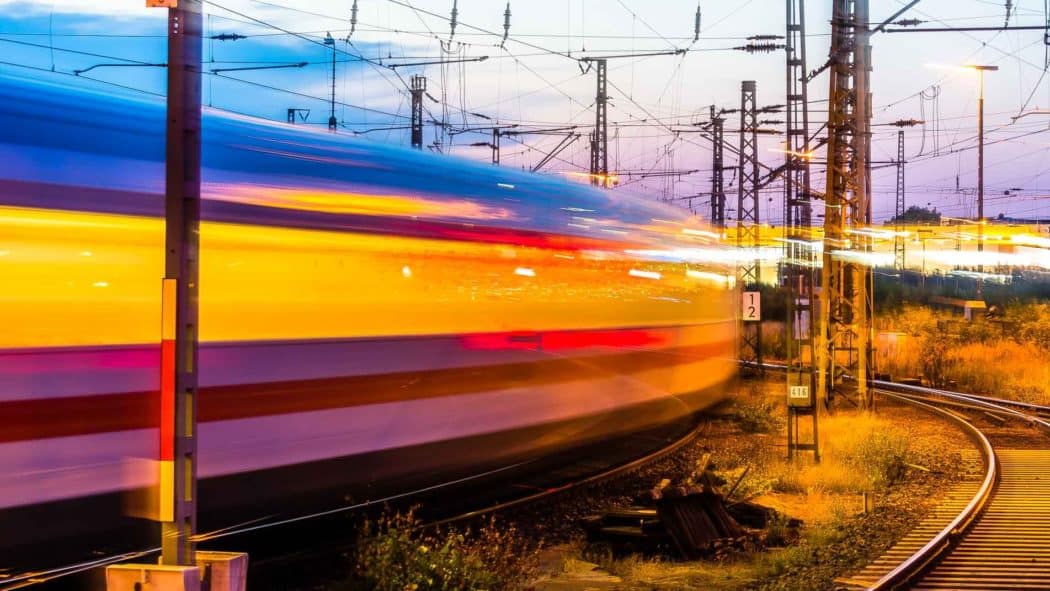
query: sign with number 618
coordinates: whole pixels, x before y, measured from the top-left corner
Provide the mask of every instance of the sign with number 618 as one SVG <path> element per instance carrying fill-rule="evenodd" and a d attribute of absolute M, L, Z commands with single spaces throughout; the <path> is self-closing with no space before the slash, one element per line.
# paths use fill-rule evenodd
<path fill-rule="evenodd" d="M 761 319 L 761 303 L 760 292 L 754 291 L 746 291 L 742 293 L 742 319 L 746 322 L 759 322 Z"/>

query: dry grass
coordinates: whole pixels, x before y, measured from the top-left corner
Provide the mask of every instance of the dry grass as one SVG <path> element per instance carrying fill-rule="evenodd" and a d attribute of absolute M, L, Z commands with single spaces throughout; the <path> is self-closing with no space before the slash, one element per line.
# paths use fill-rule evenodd
<path fill-rule="evenodd" d="M 629 590 L 643 590 L 699 589 L 725 591 L 733 591 L 746 588 L 755 581 L 755 567 L 750 561 L 704 562 L 684 563 L 655 558 L 649 558 L 632 555 L 603 565 L 608 571 L 623 578 L 624 584 L 621 588 Z"/>
<path fill-rule="evenodd" d="M 951 380 L 969 392 L 1008 397 L 1014 399 L 1044 405 L 1050 404 L 1050 352 L 1032 344 L 1023 344 L 1004 340 L 991 345 L 980 343 L 968 344 L 957 347 L 947 355 L 947 363 L 951 366 L 947 373 Z"/>
<path fill-rule="evenodd" d="M 909 409 L 886 404 L 875 414 L 840 410 L 831 415 L 821 414 L 822 463 L 814 464 L 807 453 L 794 465 L 784 458 L 784 385 L 778 377 L 766 382 L 746 382 L 729 420 L 715 426 L 702 450 L 709 451 L 716 471 L 730 484 L 749 469 L 733 498 L 747 498 L 804 522 L 799 538 L 788 546 L 755 553 L 720 554 L 717 559 L 687 562 L 635 555 L 616 557 L 606 554 L 588 557 L 621 580 L 590 586 L 594 588 L 655 591 L 688 590 L 731 591 L 754 589 L 785 591 L 813 591 L 833 588 L 833 579 L 862 564 L 911 527 L 903 514 L 920 513 L 925 502 L 934 503 L 943 482 L 961 466 L 958 434 L 936 421 L 931 421 Z M 876 510 L 863 515 L 863 493 L 873 493 Z M 932 472 L 903 470 L 902 462 L 926 466 Z M 901 478 L 900 485 L 890 486 L 894 478 Z"/>
<path fill-rule="evenodd" d="M 820 423 L 821 447 L 821 463 L 815 464 L 807 460 L 794 464 L 787 462 L 773 437 L 751 437 L 716 451 L 713 460 L 726 479 L 732 483 L 748 465 L 753 468 L 741 486 L 760 492 L 772 491 L 795 494 L 858 493 L 884 488 L 900 476 L 899 469 L 909 456 L 909 433 L 884 416 L 862 412 L 841 411 L 833 415 L 822 416 Z M 745 433 L 775 433 L 782 436 L 784 413 L 782 386 L 774 383 L 770 388 L 752 394 L 736 404 L 736 417 Z M 803 419 L 801 434 L 802 441 L 811 441 L 810 422 Z M 752 428 L 756 425 L 773 425 L 772 430 Z"/>
<path fill-rule="evenodd" d="M 922 308 L 910 307 L 895 315 L 883 319 L 881 328 L 887 332 L 880 336 L 876 361 L 878 369 L 896 378 L 920 376 L 934 386 L 947 387 L 973 393 L 1001 396 L 1038 404 L 1050 404 L 1050 305 L 1034 304 L 1013 312 L 1017 319 L 1006 331 L 988 323 L 967 323 L 951 322 L 952 316 Z"/>

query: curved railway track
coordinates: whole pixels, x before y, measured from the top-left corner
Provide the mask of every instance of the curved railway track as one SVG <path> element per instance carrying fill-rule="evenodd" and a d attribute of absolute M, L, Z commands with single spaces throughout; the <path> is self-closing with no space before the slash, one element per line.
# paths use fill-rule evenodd
<path fill-rule="evenodd" d="M 465 498 L 469 489 L 478 486 L 476 482 L 488 483 L 495 490 L 482 499 L 475 497 L 443 511 L 438 517 L 424 520 L 422 526 L 427 527 L 466 521 L 544 501 L 623 476 L 657 462 L 680 450 L 701 435 L 704 423 L 699 415 L 670 423 L 662 429 L 648 430 L 621 437 L 593 447 L 604 455 L 596 460 L 590 447 L 567 454 L 559 466 L 540 471 L 528 477 L 508 476 L 524 464 L 517 464 L 420 490 L 363 502 L 315 514 L 242 525 L 197 535 L 199 543 L 228 538 L 243 541 L 244 537 L 278 529 L 283 539 L 289 530 L 309 523 L 377 509 L 390 504 L 397 506 L 409 503 L 456 503 L 450 499 Z M 0 575 L 0 591 L 12 591 L 25 588 L 50 589 L 54 584 L 81 576 L 111 564 L 136 560 L 147 560 L 158 552 L 160 548 L 145 548 L 140 551 L 112 555 L 43 571 Z M 316 539 L 316 529 L 327 527 L 322 524 L 307 528 L 312 532 L 305 535 L 292 534 L 292 538 L 310 538 L 332 546 L 316 551 L 302 548 L 290 554 L 263 556 L 260 561 L 253 553 L 252 570 L 279 571 L 291 561 L 317 558 L 321 553 L 335 556 L 354 543 L 349 537 Z M 279 580 L 272 585 L 263 584 L 262 588 L 285 589 L 285 581 Z M 637 449 L 645 449 L 644 454 L 638 455 Z M 503 472 L 509 474 L 505 479 L 499 475 Z"/>
<path fill-rule="evenodd" d="M 459 505 L 447 495 L 439 499 L 427 499 L 423 509 L 429 504 L 439 509 L 422 516 L 418 527 L 429 528 L 452 524 L 466 523 L 490 515 L 512 511 L 558 499 L 591 486 L 609 482 L 656 463 L 680 450 L 702 434 L 705 422 L 698 415 L 690 418 L 688 422 L 676 421 L 672 430 L 645 431 L 595 446 L 595 450 L 562 456 L 562 464 L 547 471 L 536 472 L 533 477 L 507 479 L 491 489 L 483 499 L 474 497 Z M 294 587 L 285 579 L 288 564 L 324 563 L 333 557 L 340 556 L 354 546 L 354 540 L 345 536 L 340 540 L 326 544 L 320 549 L 253 561 L 254 573 L 250 574 L 249 587 L 266 590 L 285 590 Z M 408 501 L 420 504 L 425 501 L 417 497 Z M 641 456 L 638 452 L 639 448 L 646 450 Z"/>
<path fill-rule="evenodd" d="M 852 588 L 864 588 L 875 591 L 903 589 L 978 589 L 983 590 L 1050 589 L 1050 439 L 1039 449 L 1011 449 L 993 445 L 991 439 L 969 419 L 959 413 L 959 409 L 983 413 L 994 418 L 1011 417 L 1050 432 L 1050 408 L 941 390 L 876 381 L 873 385 L 884 395 L 936 412 L 959 424 L 977 444 L 981 451 L 984 471 L 979 483 L 965 482 L 948 492 L 940 507 L 908 535 L 858 574 L 841 582 Z"/>

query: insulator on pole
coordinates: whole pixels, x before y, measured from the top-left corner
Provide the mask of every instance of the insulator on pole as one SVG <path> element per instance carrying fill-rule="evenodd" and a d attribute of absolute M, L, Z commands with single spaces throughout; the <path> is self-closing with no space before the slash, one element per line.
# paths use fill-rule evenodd
<path fill-rule="evenodd" d="M 503 23 L 504 32 L 502 40 L 500 47 L 503 48 L 507 40 L 509 34 L 511 13 L 510 6 L 510 2 L 507 2 L 506 8 L 504 14 L 504 25 Z"/>
<path fill-rule="evenodd" d="M 350 31 L 347 37 L 347 41 L 353 35 L 356 29 L 358 10 L 358 1 L 354 0 L 352 5 L 351 12 L 351 17 L 350 22 L 351 26 Z"/>
<path fill-rule="evenodd" d="M 450 26 L 450 35 L 449 39 L 450 41 L 454 38 L 455 30 L 457 25 L 458 9 L 457 5 L 459 0 L 453 0 L 453 6 L 451 11 Z"/>
<path fill-rule="evenodd" d="M 766 43 L 749 43 L 748 45 L 733 47 L 734 50 L 743 51 L 750 53 L 767 53 L 784 48 L 784 44 Z"/>
<path fill-rule="evenodd" d="M 701 8 L 698 2 L 698 4 L 695 15 L 694 28 L 694 36 L 693 43 L 697 42 L 699 37 L 701 26 Z"/>

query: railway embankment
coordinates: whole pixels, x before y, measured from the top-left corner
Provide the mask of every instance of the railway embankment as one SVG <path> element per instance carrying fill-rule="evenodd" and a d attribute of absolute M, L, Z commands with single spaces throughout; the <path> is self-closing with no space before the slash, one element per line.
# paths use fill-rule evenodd
<path fill-rule="evenodd" d="M 600 588 L 616 589 L 813 590 L 836 588 L 835 579 L 863 566 L 902 538 L 936 508 L 945 492 L 979 468 L 976 448 L 952 424 L 915 409 L 893 403 L 882 403 L 874 415 L 844 408 L 820 419 L 822 461 L 817 465 L 810 457 L 787 462 L 782 383 L 773 377 L 767 382 L 745 382 L 724 413 L 710 420 L 704 437 L 667 463 L 633 479 L 635 494 L 623 491 L 616 497 L 593 496 L 588 507 L 628 506 L 663 479 L 678 483 L 697 478 L 696 463 L 707 458 L 712 469 L 734 490 L 726 500 L 730 504 L 746 501 L 777 510 L 779 517 L 763 530 L 753 531 L 755 544 L 722 544 L 702 560 L 684 561 L 672 553 L 622 552 L 590 543 L 569 526 L 547 532 L 540 571 L 531 584 L 538 590 L 555 591 Z M 549 517 L 563 524 L 572 523 L 588 510 L 577 510 Z M 789 527 L 797 519 L 802 527 Z"/>

